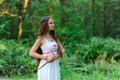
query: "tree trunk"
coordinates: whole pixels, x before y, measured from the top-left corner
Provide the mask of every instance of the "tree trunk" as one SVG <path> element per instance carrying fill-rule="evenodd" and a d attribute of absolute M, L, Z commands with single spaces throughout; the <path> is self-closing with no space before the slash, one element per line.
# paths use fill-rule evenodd
<path fill-rule="evenodd" d="M 95 8 L 94 10 L 95 6 L 95 0 L 92 0 L 92 9 L 93 17 L 92 15 L 93 19 L 93 23 L 92 21 L 93 29 L 92 27 L 93 35 L 94 36 L 96 36 L 95 23 Z"/>
<path fill-rule="evenodd" d="M 24 22 L 24 18 L 25 18 L 25 16 L 28 9 L 27 8 L 28 8 L 28 6 L 30 6 L 29 4 L 30 4 L 30 0 L 25 0 L 24 4 L 23 5 L 21 5 L 22 4 L 22 1 L 21 0 L 19 0 L 19 2 L 20 4 L 19 7 L 25 6 L 23 7 L 23 9 L 19 11 L 20 13 L 19 13 L 19 16 L 21 16 L 21 18 L 20 18 L 20 22 L 19 22 L 19 32 L 18 32 L 18 39 L 17 40 L 19 41 L 21 38 L 22 37 L 22 33 L 23 33 L 23 22 Z M 21 5 L 21 6 L 20 5 Z"/>
<path fill-rule="evenodd" d="M 106 37 L 107 36 L 107 32 L 109 31 L 107 31 L 106 18 L 106 5 L 107 4 L 103 3 L 104 4 L 103 9 L 103 36 Z"/>
<path fill-rule="evenodd" d="M 61 26 L 62 26 L 66 25 L 67 19 L 68 21 L 68 17 L 63 7 L 62 9 L 62 6 L 65 6 L 70 7 L 70 5 L 68 1 L 66 0 L 58 0 L 60 1 L 61 9 L 61 13 L 62 11 L 61 16 Z"/>

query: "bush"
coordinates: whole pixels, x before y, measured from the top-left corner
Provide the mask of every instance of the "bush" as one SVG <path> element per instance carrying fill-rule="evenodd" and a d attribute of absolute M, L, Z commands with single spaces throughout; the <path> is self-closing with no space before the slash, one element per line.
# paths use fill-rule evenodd
<path fill-rule="evenodd" d="M 29 46 L 24 45 L 20 42 L 16 42 L 13 40 L 0 40 L 0 75 L 8 76 L 13 75 L 22 75 L 28 73 L 33 73 L 35 69 L 35 63 L 33 59 L 32 61 L 32 59 L 29 55 Z"/>
<path fill-rule="evenodd" d="M 120 57 L 120 48 L 119 44 L 120 46 L 120 41 L 119 40 L 115 40 L 111 38 L 105 39 L 101 38 L 97 38 L 93 37 L 95 38 L 91 38 L 89 42 L 85 44 L 81 44 L 78 46 L 80 50 L 79 51 L 77 54 L 79 53 L 79 59 L 82 60 L 88 61 L 93 60 L 91 61 L 95 60 L 100 56 L 105 57 L 105 59 L 110 59 L 108 60 L 114 59 L 118 61 L 118 60 Z"/>
<path fill-rule="evenodd" d="M 84 41 L 84 43 L 80 43 L 79 40 L 75 40 L 71 38 L 72 39 L 68 39 L 68 41 L 61 41 L 66 50 L 66 53 L 65 53 L 67 57 L 64 61 L 65 61 L 62 66 L 63 67 L 80 67 L 82 62 L 87 62 L 94 61 L 99 58 L 103 58 L 107 60 L 113 60 L 119 61 L 120 57 L 120 41 L 110 38 L 106 39 L 100 38 L 98 38 L 95 37 L 88 40 Z M 15 40 L 0 40 L 0 75 L 4 75 L 8 76 L 13 75 L 22 75 L 27 73 L 28 74 L 34 73 L 36 70 L 35 63 L 35 59 L 33 59 L 29 56 L 29 52 L 30 48 L 33 43 L 33 40 L 31 39 L 25 39 L 18 42 L 13 41 Z M 72 43 L 69 41 L 72 40 Z"/>

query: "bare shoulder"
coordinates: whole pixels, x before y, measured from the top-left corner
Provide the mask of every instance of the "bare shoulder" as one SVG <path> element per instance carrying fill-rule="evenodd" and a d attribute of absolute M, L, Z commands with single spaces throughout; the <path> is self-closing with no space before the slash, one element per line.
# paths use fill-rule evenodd
<path fill-rule="evenodd" d="M 42 40 L 42 36 L 37 36 L 37 40 L 38 39 Z"/>
<path fill-rule="evenodd" d="M 37 51 L 37 50 L 41 45 L 42 41 L 42 37 L 40 36 L 38 36 L 35 41 L 30 51 L 30 53 L 33 53 Z"/>
<path fill-rule="evenodd" d="M 42 36 L 37 36 L 37 38 L 35 42 L 41 44 L 42 44 L 42 40 L 43 42 Z"/>

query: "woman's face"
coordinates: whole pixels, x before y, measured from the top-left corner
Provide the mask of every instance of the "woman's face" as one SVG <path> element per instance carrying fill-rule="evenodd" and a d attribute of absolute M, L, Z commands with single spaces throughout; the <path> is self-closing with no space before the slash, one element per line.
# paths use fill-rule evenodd
<path fill-rule="evenodd" d="M 48 21 L 49 30 L 54 30 L 54 22 L 52 18 L 51 17 Z"/>

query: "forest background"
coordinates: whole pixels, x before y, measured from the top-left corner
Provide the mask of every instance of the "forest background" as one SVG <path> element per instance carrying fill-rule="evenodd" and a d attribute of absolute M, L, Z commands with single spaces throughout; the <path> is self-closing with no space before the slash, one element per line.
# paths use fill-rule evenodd
<path fill-rule="evenodd" d="M 0 74 L 1 78 L 22 79 L 26 79 L 26 80 L 30 79 L 34 80 L 37 79 L 37 69 L 35 63 L 35 59 L 29 56 L 29 51 L 33 44 L 35 40 L 38 33 L 40 27 L 39 23 L 41 18 L 44 16 L 52 16 L 54 20 L 55 24 L 55 31 L 61 43 L 64 47 L 66 51 L 64 54 L 64 58 L 60 59 L 61 75 L 61 80 L 115 80 L 119 80 L 120 78 L 120 67 L 119 69 L 120 63 L 120 0 L 0 0 Z"/>

